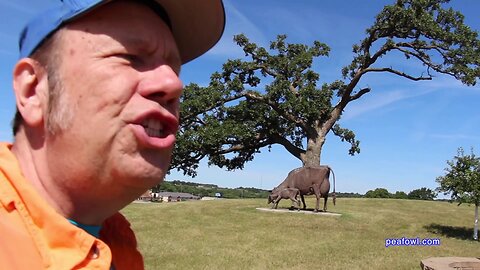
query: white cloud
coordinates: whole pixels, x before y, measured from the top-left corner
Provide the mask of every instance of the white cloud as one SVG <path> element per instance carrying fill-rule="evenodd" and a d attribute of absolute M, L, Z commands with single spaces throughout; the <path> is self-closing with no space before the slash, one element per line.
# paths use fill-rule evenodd
<path fill-rule="evenodd" d="M 478 135 L 460 134 L 452 133 L 450 134 L 427 134 L 426 136 L 437 139 L 450 140 L 480 140 L 480 136 Z"/>
<path fill-rule="evenodd" d="M 343 120 L 349 120 L 354 118 L 365 113 L 386 107 L 388 105 L 407 99 L 420 96 L 426 95 L 434 91 L 435 91 L 436 90 L 433 88 L 418 90 L 413 89 L 399 90 L 386 90 L 385 92 L 375 93 L 369 93 L 365 95 L 372 95 L 372 96 L 367 98 L 365 96 L 361 99 L 357 101 L 352 103 L 345 112 L 342 117 Z"/>
<path fill-rule="evenodd" d="M 462 91 L 457 94 L 464 95 L 466 90 L 469 94 L 476 94 L 480 95 L 480 92 L 478 88 L 466 86 L 459 81 L 447 75 L 443 75 L 430 81 L 416 82 L 412 82 L 402 78 L 384 77 L 382 74 L 382 78 L 375 80 L 371 80 L 369 77 L 368 84 L 363 83 L 363 85 L 373 84 L 372 92 L 367 94 L 360 99 L 351 103 L 347 108 L 342 118 L 344 120 L 348 120 L 365 113 L 380 109 L 406 99 L 414 98 L 430 94 L 436 91 Z M 391 89 L 393 84 L 396 89 Z M 443 106 L 448 106 L 448 104 L 443 104 Z M 439 110 L 441 108 L 435 108 L 435 110 Z"/>
<path fill-rule="evenodd" d="M 222 38 L 216 46 L 206 54 L 213 56 L 218 56 L 231 58 L 234 57 L 238 58 L 243 56 L 243 52 L 238 45 L 233 42 L 233 36 L 242 33 L 246 34 L 251 41 L 261 45 L 266 40 L 264 34 L 256 24 L 239 9 L 235 6 L 233 1 L 228 0 L 224 2 L 227 15 L 227 20 L 224 34 Z"/>

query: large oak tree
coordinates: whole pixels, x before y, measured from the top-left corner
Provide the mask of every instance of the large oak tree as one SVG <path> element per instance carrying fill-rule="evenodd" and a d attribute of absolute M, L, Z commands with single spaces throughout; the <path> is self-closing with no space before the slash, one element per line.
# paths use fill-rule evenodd
<path fill-rule="evenodd" d="M 223 66 L 222 71 L 213 74 L 209 85 L 204 87 L 194 84 L 187 85 L 182 100 L 181 110 L 182 122 L 174 155 L 172 167 L 194 177 L 200 160 L 208 158 L 208 163 L 231 170 L 241 168 L 263 148 L 276 144 L 282 145 L 290 154 L 301 160 L 304 166 L 318 166 L 321 162 L 321 153 L 327 134 L 332 133 L 350 145 L 349 154 L 353 155 L 360 152 L 359 143 L 353 131 L 338 125 L 339 121 L 347 105 L 370 92 L 371 88 L 357 88 L 361 79 L 373 73 L 389 73 L 412 81 L 432 80 L 434 75 L 439 73 L 452 76 L 467 85 L 474 86 L 480 76 L 480 43 L 477 32 L 464 24 L 462 14 L 444 6 L 449 0 L 398 0 L 392 5 L 386 6 L 377 16 L 372 26 L 366 30 L 366 38 L 353 46 L 353 61 L 342 69 L 341 79 L 319 86 L 319 75 L 312 67 L 313 59 L 329 55 L 329 46 L 316 40 L 312 45 L 288 43 L 286 35 L 280 35 L 266 48 L 259 46 L 243 35 L 234 36 L 234 40 L 244 51 L 245 59 L 228 60 Z M 406 61 L 414 61 L 425 68 L 421 74 L 411 74 L 392 66 L 384 66 L 379 59 L 402 53 Z"/>

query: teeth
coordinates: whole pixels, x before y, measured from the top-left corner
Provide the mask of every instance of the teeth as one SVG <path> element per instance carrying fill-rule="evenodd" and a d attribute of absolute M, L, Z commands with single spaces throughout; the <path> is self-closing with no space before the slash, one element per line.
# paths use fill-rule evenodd
<path fill-rule="evenodd" d="M 160 121 L 153 119 L 149 119 L 145 121 L 144 121 L 142 125 L 145 129 L 146 133 L 151 137 L 160 137 L 164 136 L 164 132 L 162 123 Z"/>

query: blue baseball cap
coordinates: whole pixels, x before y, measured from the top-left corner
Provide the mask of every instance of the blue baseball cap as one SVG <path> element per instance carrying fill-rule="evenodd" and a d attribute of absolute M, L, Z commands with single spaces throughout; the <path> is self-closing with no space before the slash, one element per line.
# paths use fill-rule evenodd
<path fill-rule="evenodd" d="M 170 27 L 180 53 L 183 64 L 188 62 L 198 57 L 206 52 L 216 44 L 221 37 L 223 33 L 225 25 L 225 13 L 222 0 L 136 0 L 142 3 L 146 4 L 154 10 L 164 21 Z M 40 14 L 32 20 L 26 25 L 21 33 L 19 41 L 20 58 L 29 57 L 39 48 L 42 43 L 56 31 L 66 24 L 84 15 L 102 5 L 116 0 L 59 0 L 58 4 Z"/>

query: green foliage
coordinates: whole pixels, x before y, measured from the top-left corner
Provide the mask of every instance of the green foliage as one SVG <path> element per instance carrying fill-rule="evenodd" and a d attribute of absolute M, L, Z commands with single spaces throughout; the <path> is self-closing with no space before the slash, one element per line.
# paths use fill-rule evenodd
<path fill-rule="evenodd" d="M 436 197 L 436 193 L 430 189 L 423 187 L 422 188 L 413 190 L 407 194 L 402 191 L 398 191 L 393 194 L 388 191 L 387 189 L 383 188 L 376 188 L 375 190 L 371 190 L 367 191 L 364 197 L 369 198 L 385 198 L 402 199 L 425 200 L 434 200 Z"/>
<path fill-rule="evenodd" d="M 398 199 L 408 199 L 408 195 L 404 192 L 402 191 L 398 191 L 390 197 L 393 197 L 391 198 Z"/>
<path fill-rule="evenodd" d="M 358 193 L 348 192 L 336 192 L 336 197 L 339 198 L 362 198 L 365 196 L 363 195 Z"/>
<path fill-rule="evenodd" d="M 456 156 L 454 156 L 453 160 L 447 161 L 448 167 L 445 168 L 445 175 L 437 178 L 436 181 L 440 185 L 437 189 L 437 191 L 442 192 L 446 195 L 451 195 L 451 201 L 455 201 L 459 204 L 466 203 L 473 204 L 480 207 L 480 158 L 475 155 L 472 148 L 470 155 L 466 155 L 463 148 L 459 148 Z"/>
<path fill-rule="evenodd" d="M 377 188 L 374 190 L 369 190 L 365 195 L 366 198 L 391 198 L 392 196 L 388 191 L 387 189 L 383 188 Z"/>
<path fill-rule="evenodd" d="M 334 134 L 341 138 L 341 142 L 346 141 L 350 143 L 351 144 L 351 148 L 349 149 L 349 153 L 350 155 L 354 155 L 356 153 L 360 153 L 360 149 L 359 146 L 360 142 L 359 141 L 355 139 L 355 134 L 350 130 L 343 128 L 339 127 L 341 126 L 337 124 L 335 124 L 332 130 Z"/>
<path fill-rule="evenodd" d="M 435 192 L 430 189 L 423 187 L 423 188 L 412 190 L 412 191 L 408 193 L 408 199 L 425 200 L 434 200 L 434 197 L 435 199 L 437 195 Z"/>
<path fill-rule="evenodd" d="M 173 163 L 177 169 L 182 169 L 186 174 L 195 175 L 195 170 L 198 166 L 198 161 L 208 155 L 210 164 L 225 167 L 230 170 L 243 168 L 244 163 L 253 159 L 254 155 L 263 147 L 278 143 L 283 144 L 296 151 L 295 155 L 300 156 L 303 141 L 313 131 L 309 129 L 317 119 L 327 119 L 331 108 L 330 100 L 333 92 L 325 86 L 321 92 L 316 86 L 319 75 L 310 69 L 314 58 L 328 54 L 328 46 L 315 41 L 311 47 L 301 44 L 286 44 L 286 36 L 279 35 L 276 41 L 272 42 L 270 48 L 276 54 L 269 54 L 266 49 L 250 42 L 244 35 L 236 35 L 235 42 L 244 49 L 245 55 L 251 57 L 253 61 L 229 60 L 223 65 L 223 72 L 212 74 L 209 87 L 200 87 L 195 84 L 186 85 L 181 106 L 182 124 Z M 257 87 L 261 80 L 268 76 L 274 79 L 263 92 L 251 89 L 247 90 L 246 87 Z"/>
<path fill-rule="evenodd" d="M 187 175 L 195 176 L 199 161 L 208 157 L 208 164 L 232 170 L 243 168 L 245 163 L 250 161 L 264 148 L 276 144 L 282 145 L 290 154 L 302 161 L 303 165 L 320 165 L 322 148 L 328 133 L 332 133 L 350 145 L 349 155 L 360 153 L 360 143 L 353 131 L 340 126 L 338 122 L 349 103 L 370 92 L 370 88 L 357 89 L 357 85 L 366 74 L 381 72 L 388 73 L 416 81 L 433 79 L 435 73 L 451 75 L 466 85 L 475 85 L 480 75 L 480 41 L 477 33 L 463 23 L 463 14 L 442 6 L 449 0 L 398 0 L 392 5 L 388 5 L 379 13 L 371 27 L 366 30 L 366 37 L 353 47 L 353 60 L 342 71 L 337 80 L 319 86 L 319 73 L 312 69 L 313 60 L 329 54 L 329 46 L 316 40 L 311 45 L 288 43 L 286 35 L 280 35 L 266 48 L 257 45 L 242 34 L 234 36 L 234 42 L 244 50 L 244 59 L 231 59 L 224 63 L 222 70 L 211 75 L 209 86 L 204 87 L 194 84 L 187 85 L 181 101 L 181 112 L 182 120 L 171 168 L 183 171 Z M 380 59 L 396 53 L 404 54 L 406 60 L 425 68 L 424 72 L 410 74 L 391 65 L 383 66 Z"/>
<path fill-rule="evenodd" d="M 480 75 L 480 56 L 478 52 L 480 48 L 480 43 L 477 32 L 473 31 L 470 27 L 464 24 L 464 15 L 450 8 L 445 10 L 441 5 L 450 1 L 448 0 L 397 0 L 395 5 L 385 6 L 381 13 L 377 15 L 374 25 L 367 30 L 367 37 L 359 44 L 353 46 L 353 52 L 357 54 L 351 64 L 343 69 L 344 78 L 355 78 L 359 72 L 363 73 L 371 71 L 378 72 L 388 72 L 414 80 L 428 80 L 432 79 L 431 71 L 447 74 L 453 76 L 467 85 L 475 85 Z M 377 69 L 369 67 L 379 59 L 392 51 L 402 52 L 406 60 L 415 59 L 419 61 L 426 67 L 427 75 L 413 76 L 390 67 Z M 370 51 L 373 46 L 381 48 L 374 52 Z"/>
<path fill-rule="evenodd" d="M 189 193 L 197 196 L 204 197 L 215 197 L 215 193 L 221 193 L 223 198 L 233 199 L 244 198 L 266 198 L 269 193 L 268 191 L 251 187 L 239 187 L 234 189 L 219 187 L 217 185 L 209 184 L 201 184 L 197 183 L 176 180 L 172 181 L 165 181 L 160 184 L 152 189 L 152 191 L 157 192 L 163 191 L 170 192 L 180 192 Z"/>

